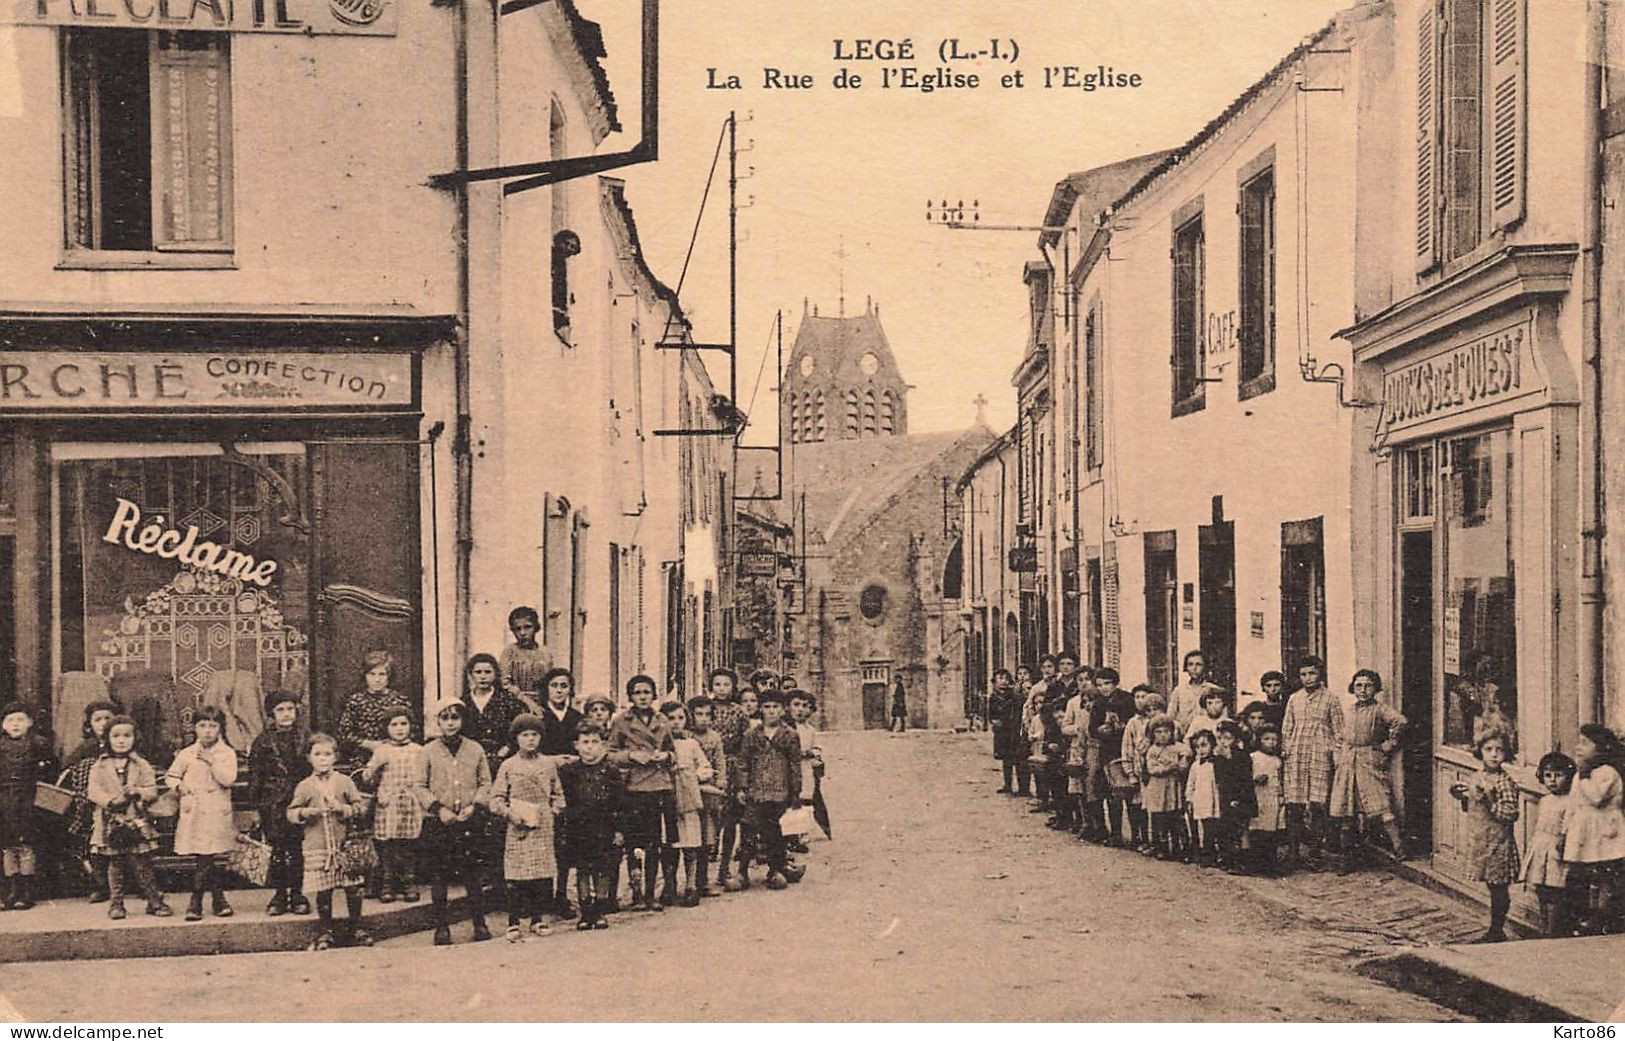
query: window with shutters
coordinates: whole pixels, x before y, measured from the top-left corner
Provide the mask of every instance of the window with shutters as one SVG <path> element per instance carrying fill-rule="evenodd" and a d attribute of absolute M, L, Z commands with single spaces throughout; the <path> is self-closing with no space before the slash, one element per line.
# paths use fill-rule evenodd
<path fill-rule="evenodd" d="M 1101 368 L 1100 319 L 1098 295 L 1091 302 L 1083 320 L 1083 369 L 1085 408 L 1085 466 L 1092 470 L 1102 467 L 1104 452 L 1104 390 Z"/>
<path fill-rule="evenodd" d="M 98 29 L 64 33 L 66 104 L 66 245 L 70 250 L 140 252 L 227 253 L 232 247 L 231 113 L 228 34 Z"/>
<path fill-rule="evenodd" d="M 1526 92 L 1525 88 L 1526 0 L 1425 0 L 1417 25 L 1417 150 L 1416 261 L 1419 274 L 1469 254 L 1488 239 L 1523 219 L 1525 206 Z"/>
<path fill-rule="evenodd" d="M 1275 216 L 1276 190 L 1273 166 L 1265 166 L 1242 182 L 1238 204 L 1240 231 L 1240 279 L 1239 320 L 1240 328 L 1238 397 L 1245 400 L 1273 390 L 1275 385 L 1276 319 L 1276 235 Z"/>
<path fill-rule="evenodd" d="M 1103 641 L 1100 661 L 1105 665 L 1115 668 L 1119 667 L 1121 655 L 1121 629 L 1119 611 L 1119 568 L 1115 543 L 1108 542 L 1104 547 L 1103 580 Z"/>
<path fill-rule="evenodd" d="M 1199 207 L 1194 215 L 1175 226 L 1172 247 L 1172 415 L 1176 417 L 1201 410 L 1205 405 L 1202 333 L 1204 322 L 1205 239 L 1203 218 Z"/>

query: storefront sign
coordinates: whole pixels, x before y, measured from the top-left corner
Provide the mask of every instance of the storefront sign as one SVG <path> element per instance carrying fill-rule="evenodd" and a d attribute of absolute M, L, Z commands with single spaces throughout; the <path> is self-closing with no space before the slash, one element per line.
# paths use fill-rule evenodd
<path fill-rule="evenodd" d="M 364 407 L 412 405 L 412 372 L 410 356 L 378 353 L 329 354 L 306 352 L 250 351 L 180 354 L 137 352 L 0 352 L 0 412 L 23 410 L 193 409 L 216 408 L 264 410 L 268 407 Z"/>
<path fill-rule="evenodd" d="M 141 510 L 135 503 L 120 497 L 117 509 L 102 538 L 104 542 L 116 545 L 121 544 L 134 551 L 174 560 L 202 571 L 215 573 L 266 588 L 279 567 L 275 560 L 256 560 L 253 556 L 207 540 L 199 541 L 199 530 L 194 524 L 182 531 L 166 526 L 162 517 L 150 517 L 143 527 Z"/>
<path fill-rule="evenodd" d="M 1387 374 L 1383 390 L 1384 425 L 1390 429 L 1418 423 L 1444 415 L 1470 410 L 1539 389 L 1537 373 L 1532 356 L 1532 324 L 1528 321 L 1461 344 Z"/>
<path fill-rule="evenodd" d="M 18 25 L 28 25 L 204 31 L 281 33 L 285 34 L 395 36 L 398 17 L 395 0 L 12 0 L 10 7 L 0 2 L 0 21 Z"/>

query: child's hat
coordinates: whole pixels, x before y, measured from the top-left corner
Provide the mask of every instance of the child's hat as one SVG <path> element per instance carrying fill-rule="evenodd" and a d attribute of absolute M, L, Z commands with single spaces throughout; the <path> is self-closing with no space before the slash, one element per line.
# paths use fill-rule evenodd
<path fill-rule="evenodd" d="M 1167 700 L 1165 696 L 1158 691 L 1152 690 L 1145 692 L 1144 697 L 1145 702 L 1152 710 L 1153 715 L 1166 708 Z"/>
<path fill-rule="evenodd" d="M 21 701 L 13 701 L 6 704 L 0 712 L 0 720 L 15 714 L 23 714 L 33 721 L 35 713 L 30 706 Z"/>
<path fill-rule="evenodd" d="M 433 714 L 436 718 L 448 711 L 455 711 L 465 723 L 468 718 L 468 706 L 458 698 L 443 698 L 435 703 L 433 707 Z"/>
<path fill-rule="evenodd" d="M 544 721 L 540 716 L 529 713 L 522 713 L 514 718 L 510 726 L 509 736 L 511 740 L 516 740 L 519 735 L 526 731 L 533 731 L 539 734 L 543 733 Z"/>
<path fill-rule="evenodd" d="M 1175 730 L 1177 735 L 1177 726 L 1172 716 L 1165 712 L 1157 712 L 1150 717 L 1147 723 L 1147 733 L 1153 732 L 1160 727 L 1166 726 Z"/>
<path fill-rule="evenodd" d="M 612 698 L 602 695 L 595 695 L 586 699 L 584 706 L 584 711 L 590 710 L 594 707 L 600 705 L 607 707 L 612 714 L 616 708 L 616 703 Z"/>
<path fill-rule="evenodd" d="M 297 694 L 283 690 L 277 690 L 266 695 L 264 701 L 264 712 L 267 717 L 272 715 L 277 706 L 284 703 L 291 703 L 297 706 L 300 702 L 300 698 Z"/>

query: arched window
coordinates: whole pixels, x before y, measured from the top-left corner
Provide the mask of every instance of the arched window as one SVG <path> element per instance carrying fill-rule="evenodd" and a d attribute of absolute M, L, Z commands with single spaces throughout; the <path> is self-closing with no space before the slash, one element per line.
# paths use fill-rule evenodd
<path fill-rule="evenodd" d="M 862 428 L 864 434 L 871 436 L 877 433 L 877 411 L 876 396 L 873 388 L 869 388 L 864 391 L 863 399 Z"/>
<path fill-rule="evenodd" d="M 826 417 L 824 395 L 822 390 L 816 390 L 813 395 L 811 424 L 813 432 L 813 441 L 823 442 L 827 436 L 827 421 Z"/>
<path fill-rule="evenodd" d="M 803 413 L 800 396 L 791 395 L 788 429 L 792 442 L 804 441 L 802 423 Z"/>
<path fill-rule="evenodd" d="M 882 396 L 880 406 L 880 428 L 883 433 L 889 434 L 894 433 L 896 428 L 895 405 L 895 399 L 893 393 L 887 389 Z"/>
<path fill-rule="evenodd" d="M 857 438 L 860 433 L 859 404 L 859 395 L 855 389 L 850 389 L 845 392 L 845 436 L 849 438 Z"/>

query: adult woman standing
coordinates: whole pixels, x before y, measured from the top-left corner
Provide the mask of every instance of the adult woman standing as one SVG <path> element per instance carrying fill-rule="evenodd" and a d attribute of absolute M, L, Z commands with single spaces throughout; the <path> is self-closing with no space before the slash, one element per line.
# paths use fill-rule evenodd
<path fill-rule="evenodd" d="M 394 658 L 387 650 L 373 650 L 363 657 L 363 688 L 347 698 L 337 726 L 337 735 L 343 760 L 359 765 L 364 764 L 385 739 L 384 728 L 388 718 L 388 710 L 397 706 L 411 707 L 406 697 L 393 688 Z M 422 739 L 421 726 L 414 721 L 412 740 L 419 743 Z"/>
<path fill-rule="evenodd" d="M 892 692 L 889 729 L 898 732 L 906 731 L 908 722 L 908 711 L 905 687 L 901 676 L 896 676 L 894 683 L 894 687 Z"/>

